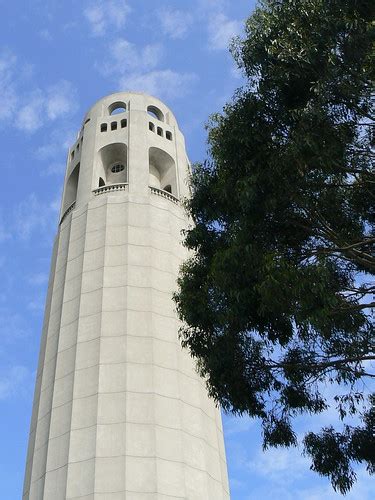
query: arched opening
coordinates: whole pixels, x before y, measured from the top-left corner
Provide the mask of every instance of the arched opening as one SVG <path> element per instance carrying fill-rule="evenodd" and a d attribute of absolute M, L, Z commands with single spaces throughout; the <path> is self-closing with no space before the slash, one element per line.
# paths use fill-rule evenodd
<path fill-rule="evenodd" d="M 101 132 L 106 132 L 107 130 L 107 125 L 106 123 L 102 123 L 101 126 Z"/>
<path fill-rule="evenodd" d="M 73 170 L 70 175 L 66 182 L 64 199 L 63 210 L 63 214 L 72 204 L 72 203 L 76 201 L 78 186 L 80 166 L 80 163 L 78 163 Z"/>
<path fill-rule="evenodd" d="M 123 102 L 122 102 L 119 101 L 114 103 L 109 106 L 108 111 L 110 115 L 120 114 L 121 113 L 126 112 L 126 104 Z"/>
<path fill-rule="evenodd" d="M 147 113 L 153 117 L 160 121 L 164 121 L 164 115 L 159 108 L 151 105 L 147 107 Z"/>
<path fill-rule="evenodd" d="M 155 125 L 151 122 L 149 122 L 149 130 L 153 132 L 155 132 Z"/>
<path fill-rule="evenodd" d="M 157 134 L 162 137 L 163 137 L 163 129 L 161 127 L 157 127 Z"/>
<path fill-rule="evenodd" d="M 166 131 L 166 139 L 170 140 L 171 142 L 172 140 L 172 133 L 170 131 Z"/>
<path fill-rule="evenodd" d="M 99 152 L 99 176 L 103 181 L 104 185 L 108 185 L 128 182 L 127 153 L 127 146 L 122 143 L 113 143 L 102 148 Z"/>
<path fill-rule="evenodd" d="M 177 186 L 176 177 L 175 162 L 169 154 L 158 148 L 152 146 L 149 150 L 149 186 L 165 190 L 176 196 L 177 194 Z"/>
<path fill-rule="evenodd" d="M 99 187 L 101 187 L 105 186 L 105 183 L 102 177 L 100 177 L 99 180 Z"/>

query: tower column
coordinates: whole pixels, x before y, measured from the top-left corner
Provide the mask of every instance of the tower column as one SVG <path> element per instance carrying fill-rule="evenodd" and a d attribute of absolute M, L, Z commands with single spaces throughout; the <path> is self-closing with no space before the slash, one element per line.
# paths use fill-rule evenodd
<path fill-rule="evenodd" d="M 181 348 L 178 338 L 179 325 L 172 298 L 180 265 L 187 256 L 181 242 L 181 232 L 188 223 L 179 199 L 188 194 L 185 180 L 189 169 L 183 138 L 172 112 L 159 100 L 143 94 L 119 93 L 101 99 L 86 115 L 83 126 L 69 152 L 60 221 L 52 263 L 32 418 L 23 498 L 29 500 L 123 500 L 160 499 L 223 500 L 229 498 L 225 454 L 220 412 L 208 397 L 203 380 L 197 374 L 190 354 Z"/>

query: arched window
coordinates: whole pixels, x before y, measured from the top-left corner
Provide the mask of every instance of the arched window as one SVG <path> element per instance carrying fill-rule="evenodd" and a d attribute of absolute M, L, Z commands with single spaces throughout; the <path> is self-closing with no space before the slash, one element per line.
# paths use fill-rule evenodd
<path fill-rule="evenodd" d="M 80 166 L 80 163 L 78 163 L 73 170 L 68 178 L 66 183 L 64 196 L 63 213 L 65 212 L 76 199 L 78 186 Z"/>
<path fill-rule="evenodd" d="M 127 146 L 122 143 L 113 143 L 104 147 L 99 151 L 98 174 L 103 180 L 107 186 L 108 185 L 128 182 L 127 156 Z"/>
<path fill-rule="evenodd" d="M 155 132 L 155 125 L 151 122 L 149 122 L 149 130 L 153 132 Z"/>
<path fill-rule="evenodd" d="M 117 122 L 112 122 L 111 125 L 111 129 L 112 131 L 117 130 Z"/>
<path fill-rule="evenodd" d="M 118 102 L 120 101 L 113 103 L 109 106 L 108 111 L 110 115 L 113 115 L 121 113 L 126 112 L 126 104 L 123 102 Z"/>
<path fill-rule="evenodd" d="M 157 134 L 162 137 L 163 137 L 163 129 L 161 127 L 157 127 Z"/>
<path fill-rule="evenodd" d="M 101 132 L 106 132 L 107 130 L 107 125 L 106 123 L 102 123 L 101 126 Z"/>
<path fill-rule="evenodd" d="M 160 121 L 164 121 L 164 116 L 160 109 L 154 106 L 151 105 L 147 107 L 147 110 L 148 114 Z"/>
<path fill-rule="evenodd" d="M 172 133 L 170 131 L 166 131 L 166 138 L 171 141 L 172 141 Z"/>
<path fill-rule="evenodd" d="M 121 128 L 123 128 L 127 127 L 127 119 L 122 119 L 121 122 Z"/>
<path fill-rule="evenodd" d="M 151 147 L 149 150 L 149 186 L 167 191 L 176 196 L 177 192 L 176 169 L 174 160 L 167 152 L 155 147 Z"/>

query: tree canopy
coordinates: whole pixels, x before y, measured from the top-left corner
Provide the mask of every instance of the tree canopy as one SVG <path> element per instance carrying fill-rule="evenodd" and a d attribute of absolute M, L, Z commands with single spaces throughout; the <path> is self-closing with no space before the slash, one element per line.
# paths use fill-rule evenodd
<path fill-rule="evenodd" d="M 183 325 L 180 331 L 182 344 L 189 349 L 207 383 L 210 394 L 227 411 L 259 418 L 262 423 L 264 447 L 297 445 L 294 418 L 302 414 L 319 414 L 332 405 L 336 407 L 339 419 L 318 433 L 308 432 L 303 439 L 304 452 L 312 459 L 312 470 L 329 477 L 335 490 L 346 493 L 355 481 L 354 463 L 363 463 L 370 474 L 375 473 L 375 395 L 371 393 L 374 379 L 375 341 L 374 329 L 375 219 L 374 123 L 372 113 L 374 62 L 372 58 L 375 2 L 369 0 L 264 0 L 246 22 L 244 36 L 233 41 L 231 51 L 246 80 L 221 113 L 212 116 L 208 125 L 209 160 L 195 166 L 191 179 L 192 195 L 185 205 L 193 223 L 185 233 L 185 245 L 192 253 L 181 269 L 175 301 Z M 325 395 L 329 386 L 334 393 L 333 402 Z"/>

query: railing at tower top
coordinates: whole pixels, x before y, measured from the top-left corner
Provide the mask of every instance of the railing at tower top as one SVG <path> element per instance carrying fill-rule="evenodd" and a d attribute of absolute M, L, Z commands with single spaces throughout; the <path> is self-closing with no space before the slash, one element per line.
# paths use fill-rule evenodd
<path fill-rule="evenodd" d="M 105 185 L 93 190 L 93 194 L 97 195 L 111 191 L 124 191 L 128 189 L 128 183 L 116 183 L 118 184 Z"/>
<path fill-rule="evenodd" d="M 60 226 L 62 223 L 71 211 L 75 208 L 76 202 L 75 200 L 65 211 L 62 216 L 60 222 Z"/>
<path fill-rule="evenodd" d="M 155 187 L 150 186 L 150 190 L 152 194 L 155 194 L 170 200 L 171 201 L 177 204 L 179 202 L 178 198 L 169 192 Z"/>

